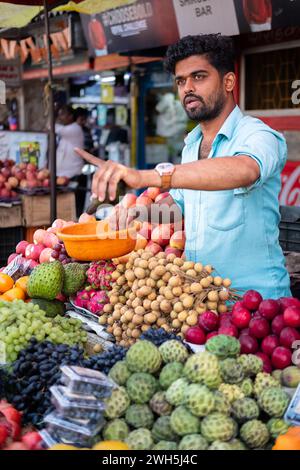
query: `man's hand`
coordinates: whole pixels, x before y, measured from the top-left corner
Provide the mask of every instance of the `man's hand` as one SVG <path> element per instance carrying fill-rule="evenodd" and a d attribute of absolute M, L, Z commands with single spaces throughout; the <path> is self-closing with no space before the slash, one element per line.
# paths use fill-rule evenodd
<path fill-rule="evenodd" d="M 75 152 L 81 157 L 89 163 L 99 168 L 98 169 L 93 178 L 92 187 L 92 194 L 96 196 L 101 202 L 105 200 L 107 192 L 111 201 L 115 200 L 119 181 L 123 180 L 128 186 L 134 189 L 139 188 L 140 179 L 140 174 L 139 170 L 133 169 L 112 161 L 104 161 L 98 158 L 79 148 L 74 148 Z"/>

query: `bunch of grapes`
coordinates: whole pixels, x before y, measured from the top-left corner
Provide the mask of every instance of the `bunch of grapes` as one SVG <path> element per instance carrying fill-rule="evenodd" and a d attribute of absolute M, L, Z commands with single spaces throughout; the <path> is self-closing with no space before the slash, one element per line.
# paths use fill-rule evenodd
<path fill-rule="evenodd" d="M 56 259 L 54 260 L 59 260 L 63 265 L 68 264 L 74 261 L 72 258 L 68 257 L 68 255 L 63 242 L 59 242 L 59 243 L 55 245 L 51 254 L 52 258 Z"/>
<path fill-rule="evenodd" d="M 5 398 L 19 410 L 23 412 L 23 417 L 24 423 L 30 423 L 36 426 L 42 425 L 42 420 L 45 413 L 52 411 L 50 387 L 60 382 L 61 373 L 60 368 L 61 365 L 82 365 L 84 350 L 77 346 L 71 347 L 65 344 L 56 345 L 49 341 L 44 341 L 40 343 L 33 337 L 27 347 L 20 352 L 17 359 L 13 364 L 11 370 L 7 378 L 5 388 Z"/>
<path fill-rule="evenodd" d="M 6 357 L 6 362 L 11 362 L 17 359 L 18 353 L 24 349 L 32 337 L 35 337 L 38 342 L 47 339 L 57 344 L 62 343 L 70 345 L 79 344 L 83 344 L 87 339 L 86 333 L 82 328 L 82 323 L 78 320 L 65 317 L 57 316 L 53 318 L 48 318 L 45 312 L 39 308 L 39 306 L 32 303 L 26 303 L 20 300 L 15 300 L 12 302 L 0 302 L 0 341 L 4 345 L 4 349 Z"/>
<path fill-rule="evenodd" d="M 157 329 L 153 328 L 150 328 L 140 336 L 141 341 L 142 340 L 147 340 L 153 343 L 154 344 L 158 347 L 165 342 L 171 340 L 176 340 L 182 343 L 184 343 L 183 342 L 182 338 L 175 334 L 176 333 L 168 332 L 162 328 Z M 184 347 L 187 347 L 186 343 Z"/>
<path fill-rule="evenodd" d="M 104 374 L 108 374 L 110 370 L 116 362 L 124 360 L 127 350 L 127 349 L 119 345 L 114 345 L 106 351 L 102 353 L 93 355 L 84 361 L 84 367 L 100 371 L 104 373 Z"/>

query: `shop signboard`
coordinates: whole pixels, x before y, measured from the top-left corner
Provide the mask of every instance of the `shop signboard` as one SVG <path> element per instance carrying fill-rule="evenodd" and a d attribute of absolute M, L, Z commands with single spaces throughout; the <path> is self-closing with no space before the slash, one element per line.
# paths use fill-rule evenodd
<path fill-rule="evenodd" d="M 17 60 L 10 60 L 0 59 L 0 81 L 5 84 L 5 88 L 12 87 L 19 87 L 21 84 L 21 75 L 20 62 Z"/>
<path fill-rule="evenodd" d="M 28 163 L 28 162 L 37 164 L 39 168 L 43 168 L 47 166 L 48 137 L 46 133 L 36 132 L 20 132 L 0 131 L 0 160 L 10 159 L 15 161 L 17 164 L 23 162 Z"/>
<path fill-rule="evenodd" d="M 282 183 L 282 187 L 281 192 L 279 197 L 280 205 L 287 206 L 300 206 L 300 162 L 288 161 L 282 173 L 281 177 Z"/>

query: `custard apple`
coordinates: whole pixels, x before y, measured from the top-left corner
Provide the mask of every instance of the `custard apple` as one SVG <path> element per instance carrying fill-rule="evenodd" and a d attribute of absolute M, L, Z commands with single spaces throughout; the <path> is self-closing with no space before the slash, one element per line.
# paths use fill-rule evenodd
<path fill-rule="evenodd" d="M 170 416 L 162 416 L 164 417 L 159 417 L 155 422 L 152 429 L 152 435 L 155 442 L 161 441 L 162 440 L 171 441 L 175 441 L 177 440 L 177 436 L 176 434 L 171 427 L 171 420 Z"/>
<path fill-rule="evenodd" d="M 157 390 L 158 386 L 156 379 L 151 375 L 147 373 L 135 373 L 127 380 L 126 387 L 127 391 L 130 398 L 134 403 L 141 404 L 148 403 Z"/>
<path fill-rule="evenodd" d="M 107 423 L 103 431 L 103 438 L 106 440 L 113 440 L 124 441 L 127 437 L 129 434 L 129 430 L 128 426 L 124 420 L 122 419 L 115 419 Z"/>
<path fill-rule="evenodd" d="M 163 368 L 160 373 L 159 380 L 160 385 L 164 390 L 168 389 L 170 385 L 178 379 L 182 377 L 183 373 L 183 366 L 184 365 L 179 362 L 173 362 L 166 364 Z"/>
<path fill-rule="evenodd" d="M 130 399 L 126 390 L 122 387 L 118 387 L 118 388 L 113 390 L 110 397 L 104 400 L 105 406 L 105 416 L 110 419 L 118 418 L 124 415 L 126 411 L 130 404 Z"/>
<path fill-rule="evenodd" d="M 250 376 L 255 376 L 260 372 L 262 372 L 263 368 L 263 361 L 258 357 L 254 355 L 250 354 L 243 354 L 237 359 L 238 363 L 242 366 L 245 376 L 252 377 Z"/>
<path fill-rule="evenodd" d="M 185 398 L 184 403 L 187 408 L 190 412 L 196 416 L 201 417 L 207 416 L 215 407 L 215 400 L 214 393 L 208 389 L 205 385 L 195 384 L 191 384 L 186 388 L 185 393 Z"/>
<path fill-rule="evenodd" d="M 154 443 L 152 437 L 151 432 L 147 429 L 141 428 L 131 432 L 127 438 L 125 439 L 125 443 L 129 446 L 131 450 L 151 450 Z"/>
<path fill-rule="evenodd" d="M 179 444 L 178 449 L 182 451 L 193 450 L 207 450 L 208 446 L 208 442 L 200 435 L 202 434 L 192 434 L 188 435 L 185 435 L 181 440 Z"/>
<path fill-rule="evenodd" d="M 177 443 L 172 441 L 168 441 L 162 440 L 153 446 L 152 450 L 163 450 L 161 451 L 170 450 L 177 450 Z"/>
<path fill-rule="evenodd" d="M 144 372 L 153 373 L 157 372 L 160 368 L 162 362 L 162 358 L 160 353 L 158 349 L 154 344 L 149 341 L 144 340 L 140 340 L 130 347 L 126 355 L 126 362 L 127 366 L 131 372 Z"/>
<path fill-rule="evenodd" d="M 256 397 L 260 397 L 258 396 L 267 388 L 273 387 L 277 387 L 280 385 L 278 381 L 268 373 L 262 372 L 258 374 L 257 375 L 254 384 L 254 393 Z"/>
<path fill-rule="evenodd" d="M 252 420 L 247 422 L 241 427 L 240 432 L 240 437 L 246 444 L 250 448 L 264 448 L 269 441 L 270 435 L 267 426 L 262 422 L 258 420 Z"/>
<path fill-rule="evenodd" d="M 174 362 L 174 361 L 182 363 L 185 363 L 189 355 L 188 351 L 182 343 L 176 340 L 170 340 L 165 342 L 159 347 L 159 351 L 162 357 L 163 361 L 163 362 L 168 363 Z"/>
<path fill-rule="evenodd" d="M 204 418 L 201 424 L 201 433 L 204 438 L 209 442 L 220 441 L 225 442 L 231 440 L 235 436 L 236 430 L 236 424 L 233 419 L 223 414 L 218 412 L 214 412 Z"/>
<path fill-rule="evenodd" d="M 230 358 L 226 359 L 220 363 L 220 366 L 221 376 L 224 382 L 228 384 L 237 384 L 243 381 L 244 377 L 244 374 L 242 366 L 237 362 L 237 360 Z"/>
<path fill-rule="evenodd" d="M 176 434 L 180 436 L 184 436 L 190 434 L 197 434 L 200 429 L 200 420 L 195 416 L 189 412 L 187 408 L 183 406 L 178 406 L 172 413 L 170 419 L 171 428 Z"/>
<path fill-rule="evenodd" d="M 230 416 L 231 412 L 231 403 L 227 397 L 227 396 L 222 393 L 218 391 L 217 390 L 214 394 L 215 404 L 213 412 L 214 411 L 219 412 L 226 415 Z"/>
<path fill-rule="evenodd" d="M 246 397 L 250 397 L 253 395 L 254 391 L 254 384 L 250 378 L 245 378 L 239 385 L 239 387 Z"/>
<path fill-rule="evenodd" d="M 273 439 L 275 439 L 280 435 L 281 435 L 285 434 L 288 430 L 290 426 L 290 425 L 286 423 L 283 419 L 273 418 L 268 421 L 267 425 L 269 432 Z"/>
<path fill-rule="evenodd" d="M 151 410 L 148 405 L 142 405 L 136 404 L 138 405 L 132 405 L 127 409 L 125 417 L 126 422 L 134 428 L 146 428 L 150 429 L 152 427 L 154 420 L 154 416 Z"/>
<path fill-rule="evenodd" d="M 238 439 L 233 439 L 227 443 L 230 444 L 231 448 L 231 450 L 235 450 L 238 451 L 243 450 L 247 450 L 247 448 L 243 442 Z"/>
<path fill-rule="evenodd" d="M 188 386 L 188 382 L 185 378 L 181 378 L 172 383 L 172 384 L 168 389 L 166 392 L 166 399 L 171 405 L 178 406 L 184 404 L 185 400 L 185 393 Z"/>
<path fill-rule="evenodd" d="M 232 404 L 232 415 L 234 419 L 241 423 L 251 420 L 256 419 L 259 417 L 260 411 L 256 401 L 250 398 L 244 398 L 234 401 Z"/>
<path fill-rule="evenodd" d="M 155 393 L 151 399 L 149 405 L 153 412 L 160 416 L 170 415 L 173 409 L 172 405 L 167 401 L 166 396 L 166 392 L 164 391 L 160 391 L 156 393 Z"/>
<path fill-rule="evenodd" d="M 239 355 L 241 346 L 239 341 L 235 338 L 231 336 L 223 335 L 218 335 L 208 340 L 205 346 L 207 351 L 211 353 L 216 355 L 219 359 L 225 359 L 229 357 L 236 357 Z"/>
<path fill-rule="evenodd" d="M 258 398 L 259 405 L 269 416 L 277 418 L 281 418 L 284 414 L 290 401 L 289 395 L 282 389 L 278 387 L 271 387 L 262 391 Z"/>
<path fill-rule="evenodd" d="M 128 368 L 125 361 L 119 361 L 114 364 L 114 366 L 110 369 L 109 376 L 115 383 L 116 383 L 121 386 L 126 384 L 127 381 L 131 374 L 131 373 Z"/>
<path fill-rule="evenodd" d="M 209 446 L 208 450 L 213 451 L 229 451 L 233 450 L 231 444 L 228 442 L 215 441 Z"/>
<path fill-rule="evenodd" d="M 191 382 L 197 383 L 201 383 L 206 385 L 210 388 L 218 388 L 222 381 L 220 374 L 219 362 L 216 356 L 207 352 L 201 352 L 203 353 L 192 354 L 188 359 L 185 364 L 183 372 L 186 378 Z"/>
<path fill-rule="evenodd" d="M 236 385 L 226 384 L 221 384 L 218 390 L 225 395 L 230 402 L 231 403 L 236 400 L 244 398 L 245 396 L 240 387 Z"/>

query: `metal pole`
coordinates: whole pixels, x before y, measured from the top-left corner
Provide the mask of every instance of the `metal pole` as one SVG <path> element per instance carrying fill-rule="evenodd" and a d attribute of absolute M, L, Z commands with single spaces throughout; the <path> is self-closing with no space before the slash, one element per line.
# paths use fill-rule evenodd
<path fill-rule="evenodd" d="M 47 43 L 46 45 L 47 49 L 48 63 L 48 82 L 50 126 L 49 137 L 49 159 L 50 181 L 50 219 L 51 225 L 57 217 L 57 201 L 56 178 L 56 142 L 55 129 L 54 106 L 53 81 L 53 73 L 52 58 L 50 42 L 50 32 L 47 0 L 43 0 L 44 6 L 45 23 L 46 39 Z"/>

